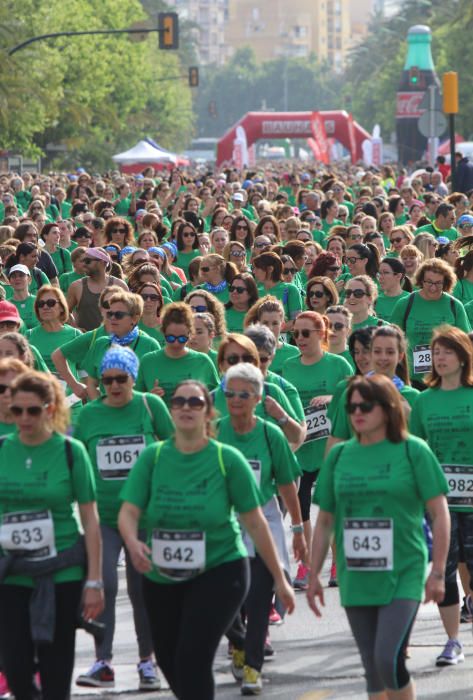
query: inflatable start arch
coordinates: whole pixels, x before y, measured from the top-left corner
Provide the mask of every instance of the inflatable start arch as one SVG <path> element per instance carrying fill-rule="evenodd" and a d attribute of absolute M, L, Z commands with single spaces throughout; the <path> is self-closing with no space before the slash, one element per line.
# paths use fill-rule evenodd
<path fill-rule="evenodd" d="M 304 138 L 308 139 L 309 145 L 317 160 L 326 163 L 330 162 L 330 139 L 336 139 L 350 152 L 353 163 L 363 158 L 362 144 L 365 139 L 370 139 L 370 134 L 354 121 L 352 115 L 342 110 L 337 111 L 303 112 L 250 112 L 245 115 L 232 127 L 227 131 L 217 144 L 217 165 L 221 166 L 235 160 L 234 155 L 235 144 L 243 145 L 243 152 L 254 144 L 258 139 Z M 249 165 L 246 161 L 241 165 Z"/>

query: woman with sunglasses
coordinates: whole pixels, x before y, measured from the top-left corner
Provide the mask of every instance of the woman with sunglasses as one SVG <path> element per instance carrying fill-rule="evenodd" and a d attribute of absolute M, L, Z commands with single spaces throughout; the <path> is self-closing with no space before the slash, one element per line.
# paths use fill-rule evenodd
<path fill-rule="evenodd" d="M 449 522 L 446 497 L 448 486 L 437 459 L 425 442 L 409 435 L 399 393 L 390 379 L 379 375 L 353 379 L 348 389 L 347 408 L 355 435 L 352 440 L 332 448 L 321 470 L 314 498 L 320 509 L 314 531 L 311 569 L 307 594 L 308 603 L 316 616 L 321 617 L 319 602 L 324 605 L 324 594 L 320 574 L 331 540 L 335 536 L 338 578 L 341 600 L 361 656 L 366 678 L 368 697 L 374 699 L 415 700 L 415 689 L 405 665 L 405 653 L 412 627 L 421 601 L 441 602 L 445 593 L 444 576 L 449 534 Z M 423 528 L 423 518 L 426 508 L 431 516 L 434 542 L 432 568 L 427 578 L 427 550 Z"/>
<path fill-rule="evenodd" d="M 236 215 L 232 223 L 231 228 L 229 233 L 230 241 L 237 241 L 243 244 L 246 252 L 246 260 L 249 261 L 255 237 L 252 226 L 248 218 L 243 215 Z"/>
<path fill-rule="evenodd" d="M 273 252 L 267 252 L 256 257 L 253 261 L 253 273 L 258 285 L 259 291 L 261 296 L 269 294 L 276 297 L 282 302 L 285 313 L 285 318 L 284 331 L 291 330 L 294 320 L 302 309 L 302 298 L 297 286 L 291 283 L 284 282 L 282 275 L 283 271 L 283 264 L 279 256 Z"/>
<path fill-rule="evenodd" d="M 24 364 L 21 360 L 16 357 L 5 357 L 1 356 L 0 363 L 0 436 L 7 435 L 15 431 L 16 427 L 14 422 L 14 418 L 10 410 L 11 398 L 10 387 L 15 380 L 23 373 L 28 371 L 31 367 Z M 2 343 L 2 339 L 0 339 L 0 344 Z"/>
<path fill-rule="evenodd" d="M 293 550 L 296 561 L 304 559 L 307 554 L 295 481 L 299 475 L 300 469 L 287 441 L 278 428 L 255 415 L 256 406 L 262 400 L 263 386 L 263 375 L 253 364 L 241 363 L 227 370 L 223 380 L 228 415 L 219 421 L 217 437 L 225 444 L 237 448 L 248 461 L 252 468 L 262 496 L 262 509 L 277 548 L 280 560 L 287 576 L 291 572 L 282 515 L 275 493 L 278 492 L 291 517 L 293 537 Z M 243 535 L 250 557 L 251 583 L 244 605 L 246 616 L 246 630 L 241 624 L 234 624 L 227 634 L 233 645 L 232 672 L 235 678 L 241 681 L 241 692 L 245 695 L 259 694 L 262 689 L 261 669 L 263 665 L 265 640 L 267 636 L 268 618 L 272 603 L 274 582 L 271 574 L 244 530 Z"/>
<path fill-rule="evenodd" d="M 237 267 L 232 263 L 225 260 L 222 256 L 215 254 L 210 254 L 202 258 L 199 270 L 203 282 L 200 286 L 208 292 L 214 295 L 218 300 L 224 304 L 229 301 L 229 287 L 238 271 Z"/>
<path fill-rule="evenodd" d="M 360 243 L 349 247 L 347 251 L 346 260 L 351 277 L 362 275 L 368 275 L 371 279 L 376 280 L 379 269 L 380 261 L 380 257 L 377 247 L 371 243 L 366 244 Z"/>
<path fill-rule="evenodd" d="M 234 264 L 239 272 L 244 272 L 248 270 L 246 250 L 243 244 L 237 241 L 232 241 L 226 245 L 223 252 L 223 256 L 226 261 Z"/>
<path fill-rule="evenodd" d="M 179 383 L 170 398 L 171 415 L 175 425 L 174 437 L 146 448 L 135 465 L 121 494 L 123 503 L 119 518 L 119 526 L 134 565 L 144 576 L 144 596 L 151 627 L 156 658 L 173 692 L 179 700 L 213 699 L 215 695 L 212 665 L 221 638 L 239 610 L 247 594 L 249 583 L 247 554 L 234 513 L 239 513 L 242 524 L 253 539 L 259 554 L 275 581 L 277 594 L 290 613 L 294 608 L 294 597 L 285 579 L 267 523 L 259 506 L 261 497 L 251 467 L 239 451 L 212 439 L 212 421 L 215 415 L 208 389 L 198 381 L 191 379 Z M 146 515 L 147 545 L 138 539 L 138 524 L 142 514 Z M 182 532 L 188 533 L 188 539 L 183 539 Z"/>
<path fill-rule="evenodd" d="M 108 244 L 113 243 L 118 245 L 122 249 L 127 246 L 134 246 L 135 240 L 132 226 L 128 220 L 119 216 L 115 216 L 107 221 L 104 230 L 107 245 Z"/>
<path fill-rule="evenodd" d="M 293 345 L 288 343 L 283 340 L 282 328 L 284 324 L 284 308 L 281 302 L 275 297 L 268 295 L 259 299 L 250 309 L 245 318 L 244 325 L 245 328 L 256 323 L 260 323 L 268 327 L 274 335 L 276 342 L 276 347 L 275 354 L 270 367 L 271 371 L 280 375 L 284 363 L 287 359 L 299 355 L 298 349 Z"/>
<path fill-rule="evenodd" d="M 393 228 L 390 234 L 390 246 L 388 252 L 388 257 L 399 258 L 400 254 L 404 247 L 413 244 L 415 238 L 409 227 L 405 226 L 402 226 Z"/>
<path fill-rule="evenodd" d="M 105 309 L 105 316 L 108 321 L 109 334 L 96 339 L 83 361 L 82 366 L 87 375 L 86 383 L 90 400 L 100 397 L 100 368 L 103 357 L 109 348 L 113 345 L 118 345 L 122 347 L 129 347 L 138 357 L 140 361 L 148 354 L 160 348 L 159 342 L 139 328 L 138 323 L 142 316 L 144 305 L 143 299 L 139 295 L 129 292 L 120 291 L 112 295 L 108 300 L 109 309 Z"/>
<path fill-rule="evenodd" d="M 350 311 L 344 306 L 336 304 L 328 307 L 325 312 L 328 320 L 328 351 L 333 354 L 342 356 L 346 359 L 354 371 L 357 371 L 348 346 L 348 339 L 351 333 L 352 315 Z"/>
<path fill-rule="evenodd" d="M 191 292 L 185 297 L 184 302 L 189 305 L 193 314 L 200 313 L 209 313 L 213 316 L 215 324 L 216 338 L 215 343 L 217 345 L 227 332 L 225 310 L 225 306 L 211 293 L 203 289 L 198 288 Z"/>
<path fill-rule="evenodd" d="M 306 435 L 304 444 L 298 449 L 298 458 L 303 471 L 299 489 L 299 497 L 306 540 L 309 548 L 311 538 L 310 515 L 311 492 L 323 459 L 327 438 L 330 434 L 330 421 L 327 415 L 327 408 L 337 385 L 342 379 L 353 374 L 350 364 L 342 357 L 327 352 L 327 328 L 325 318 L 315 311 L 304 311 L 295 320 L 293 335 L 301 356 L 287 360 L 282 369 L 282 376 L 297 388 L 304 408 L 306 423 Z M 303 589 L 307 587 L 309 567 L 308 560 L 300 563 L 294 583 L 295 588 Z"/>
<path fill-rule="evenodd" d="M 418 290 L 413 292 L 408 296 L 398 301 L 392 313 L 391 323 L 398 325 L 405 333 L 408 344 L 408 359 L 411 383 L 420 390 L 425 389 L 424 378 L 432 369 L 432 358 L 430 348 L 432 333 L 436 327 L 445 324 L 453 325 L 467 333 L 471 330 L 469 321 L 462 303 L 451 295 L 456 278 L 450 266 L 444 261 L 434 258 L 424 262 L 417 271 L 415 283 Z"/>
<path fill-rule="evenodd" d="M 373 280 L 368 275 L 357 275 L 348 280 L 345 289 L 344 295 L 345 299 L 344 304 L 352 315 L 352 331 L 367 326 L 374 326 L 381 325 L 382 321 L 374 314 L 374 308 L 378 295 L 378 290 Z"/>
<path fill-rule="evenodd" d="M 183 380 L 194 378 L 203 383 L 211 390 L 218 385 L 218 376 L 212 360 L 201 352 L 196 352 L 188 347 L 189 338 L 194 334 L 194 324 L 192 311 L 186 303 L 175 302 L 166 306 L 162 314 L 161 327 L 165 342 L 165 348 L 151 352 L 141 359 L 137 383 L 137 390 L 154 393 L 163 398 L 167 406 L 177 385 Z"/>
<path fill-rule="evenodd" d="M 305 301 L 307 309 L 317 312 L 321 314 L 325 314 L 328 307 L 337 304 L 339 299 L 337 290 L 335 284 L 330 278 L 322 276 L 315 276 L 308 281 Z"/>
<path fill-rule="evenodd" d="M 248 311 L 258 299 L 258 290 L 253 277 L 250 273 L 239 273 L 233 279 L 229 289 L 230 297 L 229 301 L 225 306 L 225 316 L 227 329 L 229 333 L 238 332 L 243 332 L 244 322 L 245 317 Z"/>
<path fill-rule="evenodd" d="M 439 604 L 439 611 L 448 639 L 446 645 L 436 661 L 437 666 L 455 665 L 464 660 L 463 648 L 459 638 L 460 616 L 460 600 L 457 582 L 457 573 L 459 561 L 465 562 L 468 574 L 465 594 L 471 592 L 473 573 L 473 554 L 471 546 L 473 535 L 473 500 L 470 493 L 473 456 L 471 437 L 473 418 L 473 357 L 471 341 L 465 332 L 446 324 L 435 329 L 431 345 L 433 363 L 432 371 L 426 379 L 428 389 L 420 395 L 411 415 L 411 428 L 412 432 L 427 441 L 441 464 L 449 486 L 448 501 L 451 520 L 451 536 L 445 575 L 445 598 Z M 473 608 L 470 593 L 466 599 L 466 606 L 470 615 Z"/>
<path fill-rule="evenodd" d="M 161 346 L 164 345 L 164 337 L 161 330 L 161 321 L 160 317 L 164 306 L 162 291 L 158 285 L 151 283 L 146 283 L 137 289 L 137 293 L 143 300 L 143 313 L 137 326 L 148 335 L 156 340 Z"/>
<path fill-rule="evenodd" d="M 104 354 L 100 367 L 100 378 L 105 394 L 83 408 L 73 435 L 86 446 L 93 467 L 97 489 L 97 502 L 103 546 L 102 578 L 104 582 L 105 608 L 99 620 L 106 625 L 103 639 L 95 645 L 96 660 L 88 671 L 77 678 L 76 683 L 80 686 L 103 687 L 114 687 L 114 671 L 111 664 L 115 626 L 115 609 L 118 586 L 117 563 L 124 544 L 117 526 L 118 512 L 121 504 L 119 496 L 123 484 L 144 448 L 158 439 L 166 439 L 173 433 L 173 427 L 169 412 L 161 398 L 150 394 L 143 394 L 134 390 L 139 361 L 136 355 L 127 347 L 113 346 Z M 127 589 L 132 608 L 139 653 L 138 673 L 140 690 L 156 690 L 161 687 L 152 659 L 153 647 L 142 594 L 142 578 L 132 565 L 128 552 L 126 552 L 126 567 Z M 139 534 L 141 541 L 146 540 L 142 523 Z"/>
<path fill-rule="evenodd" d="M 198 238 L 196 230 L 192 223 L 184 222 L 178 226 L 176 233 L 176 242 L 178 253 L 177 264 L 181 270 L 183 270 L 187 279 L 188 273 L 188 267 L 191 260 L 200 255 Z"/>
<path fill-rule="evenodd" d="M 412 285 L 406 275 L 405 267 L 399 259 L 391 257 L 387 257 L 382 260 L 379 270 L 379 285 L 381 290 L 376 301 L 375 307 L 376 315 L 387 323 L 389 323 L 396 303 L 401 299 L 407 296 L 412 290 Z"/>
<path fill-rule="evenodd" d="M 14 561 L 0 587 L 0 649 L 3 669 L 16 698 L 32 698 L 32 675 L 38 662 L 43 697 L 67 700 L 70 695 L 70 686 L 74 663 L 75 635 L 79 614 L 85 620 L 95 619 L 102 611 L 104 605 L 101 559 L 101 538 L 95 500 L 95 486 L 91 464 L 85 449 L 79 441 L 63 436 L 70 422 L 62 390 L 56 378 L 30 370 L 20 374 L 10 386 L 10 411 L 17 429 L 5 438 L 0 449 L 0 511 L 2 518 L 2 547 L 4 553 L 13 555 Z M 37 597 L 39 577 L 45 582 L 47 588 L 52 585 L 51 595 Z M 15 523 L 21 522 L 20 534 Z M 84 534 L 80 535 L 78 518 Z M 45 565 L 50 572 L 45 576 Z"/>

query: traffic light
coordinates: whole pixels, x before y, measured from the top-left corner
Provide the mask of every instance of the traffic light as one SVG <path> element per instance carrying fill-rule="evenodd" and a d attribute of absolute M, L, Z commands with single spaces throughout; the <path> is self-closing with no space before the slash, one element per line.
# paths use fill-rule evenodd
<path fill-rule="evenodd" d="M 188 76 L 189 87 L 198 87 L 199 83 L 199 68 L 195 66 L 191 66 L 193 67 L 189 67 Z"/>
<path fill-rule="evenodd" d="M 409 85 L 414 86 L 419 86 L 420 80 L 420 71 L 418 67 L 411 67 L 409 70 Z"/>
<path fill-rule="evenodd" d="M 159 44 L 159 48 L 167 50 L 179 48 L 179 33 L 178 14 L 174 12 L 164 12 L 158 14 Z"/>

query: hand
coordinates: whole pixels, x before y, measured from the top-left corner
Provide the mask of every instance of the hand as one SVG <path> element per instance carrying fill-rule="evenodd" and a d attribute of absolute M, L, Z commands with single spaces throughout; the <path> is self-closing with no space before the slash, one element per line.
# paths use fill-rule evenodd
<path fill-rule="evenodd" d="M 295 597 L 294 592 L 292 588 L 287 582 L 284 576 L 282 576 L 281 581 L 275 585 L 275 593 L 286 610 L 287 610 L 288 614 L 292 614 L 295 608 Z"/>
<path fill-rule="evenodd" d="M 304 533 L 293 533 L 293 550 L 294 556 L 296 561 L 306 561 L 308 552 Z"/>
<path fill-rule="evenodd" d="M 104 594 L 103 590 L 89 589 L 85 589 L 83 593 L 83 616 L 85 620 L 96 619 L 102 612 L 104 608 Z"/>
<path fill-rule="evenodd" d="M 267 396 L 264 401 L 264 406 L 267 413 L 270 417 L 277 421 L 282 418 L 286 415 L 285 412 L 280 405 L 273 397 Z"/>
<path fill-rule="evenodd" d="M 316 407 L 328 404 L 330 403 L 332 399 L 332 395 L 328 395 L 324 396 L 314 397 L 310 402 L 310 406 L 314 406 Z"/>
<path fill-rule="evenodd" d="M 325 606 L 324 595 L 323 587 L 319 576 L 311 574 L 309 580 L 309 584 L 308 588 L 306 592 L 307 601 L 310 608 L 318 618 L 322 616 L 321 609 L 317 605 L 315 601 L 318 596 L 321 606 Z"/>
<path fill-rule="evenodd" d="M 152 389 L 151 389 L 150 393 L 157 395 L 157 396 L 162 397 L 165 395 L 165 390 L 159 386 L 159 381 L 155 379 L 155 382 Z"/>
<path fill-rule="evenodd" d="M 138 572 L 143 574 L 150 571 L 153 568 L 150 560 L 151 550 L 145 543 L 137 539 L 132 540 L 127 542 L 126 545 L 134 567 Z"/>
<path fill-rule="evenodd" d="M 424 604 L 430 602 L 441 603 L 445 596 L 445 580 L 438 578 L 438 575 L 435 575 L 431 572 L 428 577 L 425 586 L 425 593 Z"/>
<path fill-rule="evenodd" d="M 70 387 L 73 393 L 81 399 L 83 400 L 87 400 L 88 396 L 87 385 L 77 382 L 70 386 Z"/>

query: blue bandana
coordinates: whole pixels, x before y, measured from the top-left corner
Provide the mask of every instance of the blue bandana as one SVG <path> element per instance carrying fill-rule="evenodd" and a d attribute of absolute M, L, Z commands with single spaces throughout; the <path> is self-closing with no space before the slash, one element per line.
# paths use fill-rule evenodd
<path fill-rule="evenodd" d="M 178 250 L 176 245 L 172 242 L 167 242 L 162 245 L 162 248 L 169 250 L 172 254 L 174 258 L 177 258 L 178 254 Z"/>
<path fill-rule="evenodd" d="M 131 331 L 124 336 L 120 337 L 114 334 L 110 334 L 110 338 L 111 344 L 122 346 L 127 346 L 131 344 L 138 337 L 139 333 L 138 326 L 135 326 Z"/>
<path fill-rule="evenodd" d="M 105 353 L 100 366 L 100 372 L 101 376 L 106 370 L 115 369 L 121 370 L 133 377 L 136 381 L 139 365 L 139 361 L 136 355 L 130 348 L 114 345 Z"/>
<path fill-rule="evenodd" d="M 153 246 L 148 249 L 149 254 L 150 253 L 154 253 L 158 255 L 163 259 L 166 259 L 166 255 L 163 249 L 159 247 L 155 246 Z"/>
<path fill-rule="evenodd" d="M 227 286 L 227 283 L 224 279 L 223 281 L 217 284 L 218 285 L 213 285 L 209 283 L 208 282 L 203 284 L 203 288 L 209 292 L 215 294 L 217 294 L 225 290 Z"/>

